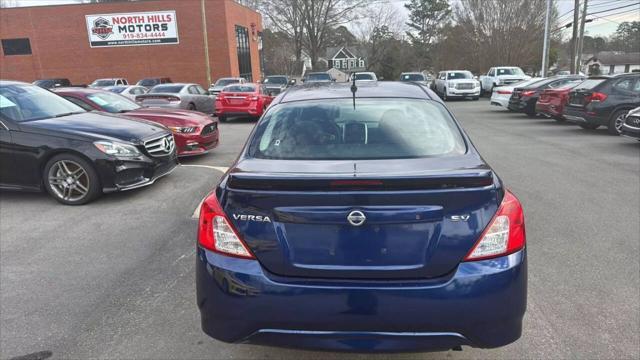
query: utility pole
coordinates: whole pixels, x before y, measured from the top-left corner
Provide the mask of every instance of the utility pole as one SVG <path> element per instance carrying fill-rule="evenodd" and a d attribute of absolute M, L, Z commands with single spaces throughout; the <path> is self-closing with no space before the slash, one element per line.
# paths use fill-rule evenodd
<path fill-rule="evenodd" d="M 543 53 L 541 73 L 541 77 L 546 77 L 547 69 L 549 65 L 548 63 L 549 43 L 549 30 L 550 20 L 551 4 L 551 0 L 547 0 L 546 4 L 545 27 L 544 31 L 543 48 Z"/>
<path fill-rule="evenodd" d="M 588 0 L 584 0 L 583 9 L 581 17 L 580 26 L 580 34 L 577 53 L 576 69 L 576 73 L 579 73 L 582 67 L 581 60 L 582 62 L 582 56 L 584 40 L 584 31 L 586 19 L 587 14 Z"/>
<path fill-rule="evenodd" d="M 574 7 L 574 12 L 573 31 L 572 36 L 571 57 L 570 70 L 571 74 L 576 74 L 576 66 L 577 44 L 578 26 L 577 26 L 579 19 L 580 4 L 580 0 L 575 0 Z"/>
<path fill-rule="evenodd" d="M 203 30 L 205 61 L 206 74 L 207 82 L 206 86 L 210 86 L 212 82 L 211 75 L 211 70 L 209 52 L 208 39 L 207 26 L 206 15 L 205 0 L 201 0 L 201 8 L 202 24 Z"/>

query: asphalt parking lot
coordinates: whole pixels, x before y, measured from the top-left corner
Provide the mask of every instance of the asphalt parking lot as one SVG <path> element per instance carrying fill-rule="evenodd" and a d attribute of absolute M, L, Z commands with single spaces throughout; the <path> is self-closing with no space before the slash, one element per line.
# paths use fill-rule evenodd
<path fill-rule="evenodd" d="M 492 107 L 485 98 L 478 101 L 456 101 L 448 103 L 480 151 L 524 205 L 527 222 L 529 266 L 528 309 L 522 338 L 511 346 L 490 350 L 464 348 L 462 352 L 385 355 L 361 355 L 303 351 L 244 345 L 229 345 L 210 339 L 201 332 L 195 299 L 194 264 L 196 225 L 194 209 L 222 175 L 221 171 L 235 159 L 254 123 L 247 120 L 221 124 L 221 146 L 206 156 L 188 159 L 170 175 L 150 187 L 106 196 L 84 207 L 61 206 L 45 194 L 1 193 L 0 202 L 0 357 L 4 359 L 36 353 L 44 358 L 118 358 L 241 359 L 254 358 L 325 359 L 538 358 L 640 358 L 640 142 L 607 134 L 605 129 L 590 131 L 544 118 L 532 119 Z"/>

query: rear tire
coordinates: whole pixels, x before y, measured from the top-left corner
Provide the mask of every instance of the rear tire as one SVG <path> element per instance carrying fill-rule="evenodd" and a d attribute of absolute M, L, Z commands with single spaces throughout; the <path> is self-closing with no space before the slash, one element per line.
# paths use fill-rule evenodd
<path fill-rule="evenodd" d="M 608 128 L 608 133 L 612 135 L 620 135 L 622 126 L 624 123 L 625 117 L 629 110 L 619 110 L 615 112 L 614 112 L 611 117 L 609 121 Z"/>
<path fill-rule="evenodd" d="M 442 96 L 442 100 L 444 101 L 448 101 L 447 93 L 447 89 L 445 87 L 443 90 Z"/>
<path fill-rule="evenodd" d="M 533 118 L 537 117 L 537 113 L 533 112 L 527 112 L 525 113 L 529 118 Z"/>
<path fill-rule="evenodd" d="M 45 166 L 42 174 L 44 186 L 47 191 L 54 199 L 63 204 L 68 205 L 83 205 L 93 200 L 101 195 L 102 191 L 98 175 L 92 164 L 81 157 L 73 154 L 66 153 L 57 155 L 50 159 Z"/>
<path fill-rule="evenodd" d="M 192 103 L 189 103 L 187 107 L 187 110 L 194 111 L 196 110 L 196 106 Z"/>
<path fill-rule="evenodd" d="M 579 124 L 580 127 L 587 130 L 593 130 L 597 129 L 600 125 L 594 124 Z"/>
<path fill-rule="evenodd" d="M 555 116 L 554 118 L 553 116 L 553 119 L 559 122 L 566 122 L 566 118 L 565 120 L 564 118 L 559 116 Z"/>
<path fill-rule="evenodd" d="M 473 97 L 473 99 L 471 100 L 475 101 L 479 100 L 479 97 Z"/>

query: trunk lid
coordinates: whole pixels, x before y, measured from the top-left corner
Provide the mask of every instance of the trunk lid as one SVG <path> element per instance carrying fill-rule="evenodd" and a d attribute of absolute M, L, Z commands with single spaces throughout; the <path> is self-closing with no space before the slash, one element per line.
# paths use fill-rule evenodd
<path fill-rule="evenodd" d="M 228 217 L 264 268 L 275 275 L 336 279 L 420 279 L 438 277 L 453 271 L 469 251 L 493 216 L 498 206 L 498 195 L 492 171 L 479 157 L 467 154 L 456 158 L 349 161 L 294 161 L 245 159 L 230 171 L 227 181 L 221 185 L 219 198 Z M 360 214 L 367 218 L 358 225 Z M 443 168 L 444 163 L 455 166 Z M 431 169 L 409 171 L 405 169 Z"/>
<path fill-rule="evenodd" d="M 251 98 L 257 95 L 253 93 L 228 93 L 224 92 L 219 94 L 218 98 L 222 103 L 224 105 L 233 107 L 244 106 L 248 106 L 251 102 Z"/>

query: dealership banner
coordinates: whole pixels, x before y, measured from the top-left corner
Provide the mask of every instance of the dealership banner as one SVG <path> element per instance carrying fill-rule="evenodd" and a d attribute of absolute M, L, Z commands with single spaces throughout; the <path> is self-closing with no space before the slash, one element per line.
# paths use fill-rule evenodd
<path fill-rule="evenodd" d="M 143 12 L 109 14 L 85 15 L 90 45 L 92 47 L 103 47 L 126 46 L 178 44 L 179 42 L 176 15 L 174 10 L 169 11 Z"/>

